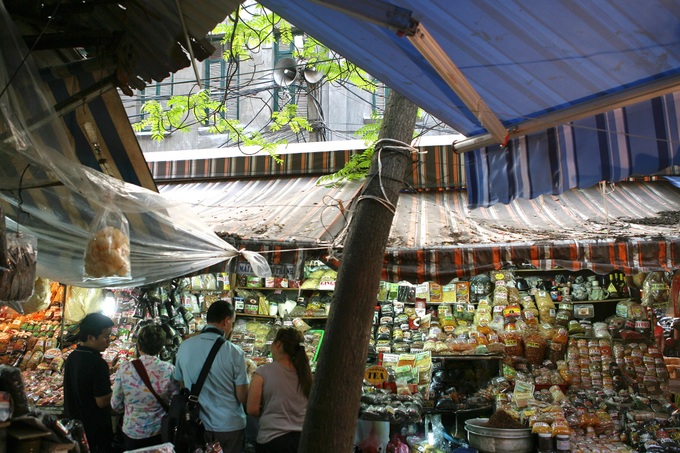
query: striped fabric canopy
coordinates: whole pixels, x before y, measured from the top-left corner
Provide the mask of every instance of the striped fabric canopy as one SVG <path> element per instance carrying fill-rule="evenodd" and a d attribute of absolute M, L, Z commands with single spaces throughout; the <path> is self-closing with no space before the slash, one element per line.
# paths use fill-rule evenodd
<path fill-rule="evenodd" d="M 571 189 L 557 196 L 540 196 L 532 200 L 517 199 L 508 204 L 497 204 L 491 207 L 469 209 L 465 191 L 448 191 L 408 194 L 401 194 L 389 241 L 383 271 L 385 280 L 432 281 L 446 283 L 456 277 L 468 277 L 509 264 L 518 265 L 528 264 L 540 268 L 562 267 L 573 270 L 590 269 L 598 273 L 605 273 L 617 269 L 629 274 L 644 270 L 671 270 L 680 266 L 680 190 L 668 181 L 637 181 L 580 189 Z"/>
<path fill-rule="evenodd" d="M 511 140 L 505 149 L 498 146 L 485 148 L 464 154 L 469 207 L 490 206 L 496 203 L 508 203 L 517 198 L 531 199 L 544 194 L 559 194 L 572 188 L 589 188 L 601 181 L 618 182 L 630 177 L 660 174 L 678 174 L 678 168 L 673 166 L 680 165 L 680 91 L 583 119 L 538 133 Z"/>

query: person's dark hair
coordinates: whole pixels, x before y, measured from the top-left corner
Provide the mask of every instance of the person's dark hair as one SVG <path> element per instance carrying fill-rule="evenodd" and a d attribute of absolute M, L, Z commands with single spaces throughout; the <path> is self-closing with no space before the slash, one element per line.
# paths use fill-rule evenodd
<path fill-rule="evenodd" d="M 227 301 L 223 300 L 218 300 L 211 304 L 207 311 L 206 318 L 207 323 L 220 323 L 225 319 L 233 317 L 235 312 L 233 307 L 231 303 Z"/>
<path fill-rule="evenodd" d="M 81 321 L 79 326 L 78 339 L 81 341 L 87 341 L 89 336 L 98 337 L 104 329 L 113 327 L 114 323 L 110 318 L 100 313 L 89 313 Z"/>
<path fill-rule="evenodd" d="M 157 355 L 165 344 L 166 340 L 166 334 L 160 325 L 147 325 L 140 330 L 137 337 L 137 346 L 140 351 L 153 356 Z"/>
<path fill-rule="evenodd" d="M 283 351 L 290 357 L 295 368 L 298 379 L 298 384 L 300 389 L 307 399 L 309 397 L 312 384 L 312 375 L 309 361 L 304 346 L 304 336 L 300 331 L 293 327 L 282 328 L 277 331 L 274 341 L 280 341 L 283 347 Z"/>

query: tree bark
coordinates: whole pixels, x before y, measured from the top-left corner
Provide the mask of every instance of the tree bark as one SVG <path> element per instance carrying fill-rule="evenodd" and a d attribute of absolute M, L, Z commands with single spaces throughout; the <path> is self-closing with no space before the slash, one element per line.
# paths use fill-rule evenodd
<path fill-rule="evenodd" d="M 386 246 L 400 191 L 403 187 L 405 172 L 412 161 L 411 153 L 390 142 L 382 146 L 377 144 L 367 180 L 355 204 L 355 210 L 346 239 L 330 312 L 325 331 L 306 415 L 299 451 L 303 453 L 351 452 L 359 410 L 361 392 L 374 313 Z M 378 139 L 391 139 L 410 144 L 415 126 L 417 107 L 405 98 L 391 90 Z"/>

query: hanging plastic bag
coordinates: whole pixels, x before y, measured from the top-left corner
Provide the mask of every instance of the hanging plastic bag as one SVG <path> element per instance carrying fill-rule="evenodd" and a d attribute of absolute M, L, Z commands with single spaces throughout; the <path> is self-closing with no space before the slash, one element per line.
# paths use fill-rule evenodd
<path fill-rule="evenodd" d="M 245 250 L 241 250 L 240 252 L 245 259 L 249 262 L 256 276 L 264 278 L 265 277 L 271 277 L 271 269 L 266 259 L 261 255 L 257 253 Z"/>
<path fill-rule="evenodd" d="M 0 271 L 0 305 L 6 305 L 12 308 L 18 312 L 23 314 L 22 302 L 29 298 L 33 292 L 36 276 L 37 246 L 37 239 L 35 236 L 23 233 L 18 234 L 10 232 L 7 236 L 7 259 L 5 262 L 8 270 L 4 271 Z"/>
<path fill-rule="evenodd" d="M 663 272 L 650 272 L 645 279 L 642 287 L 643 291 L 642 302 L 643 306 L 655 308 L 664 308 L 668 306 L 670 295 L 670 287 L 667 278 Z"/>
<path fill-rule="evenodd" d="M 49 307 L 51 299 L 51 290 L 50 281 L 47 279 L 38 277 L 35 281 L 34 286 L 34 290 L 31 296 L 24 302 L 22 304 L 24 314 L 30 314 L 45 310 Z"/>
<path fill-rule="evenodd" d="M 130 253 L 129 225 L 125 216 L 120 210 L 113 208 L 102 208 L 95 217 L 90 228 L 91 237 L 84 255 L 84 276 L 85 280 L 115 277 L 125 279 L 131 279 Z"/>

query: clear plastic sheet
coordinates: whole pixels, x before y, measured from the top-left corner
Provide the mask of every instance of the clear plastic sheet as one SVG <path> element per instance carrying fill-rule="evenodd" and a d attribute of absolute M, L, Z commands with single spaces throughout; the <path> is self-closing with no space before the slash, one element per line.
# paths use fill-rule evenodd
<path fill-rule="evenodd" d="M 125 287 L 146 285 L 194 272 L 239 255 L 239 251 L 221 239 L 184 204 L 168 200 L 157 193 L 113 178 L 80 164 L 76 159 L 73 145 L 68 141 L 62 123 L 43 93 L 43 85 L 34 62 L 6 10 L 0 2 L 0 143 L 0 203 L 7 217 L 7 230 L 24 230 L 38 236 L 38 252 L 37 275 L 62 283 L 84 287 Z M 89 228 L 97 212 L 108 206 L 114 206 L 122 212 L 129 222 L 131 279 L 109 278 L 84 280 L 83 258 L 90 235 Z M 269 265 L 258 254 L 242 253 L 263 278 L 270 275 Z"/>

